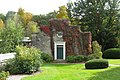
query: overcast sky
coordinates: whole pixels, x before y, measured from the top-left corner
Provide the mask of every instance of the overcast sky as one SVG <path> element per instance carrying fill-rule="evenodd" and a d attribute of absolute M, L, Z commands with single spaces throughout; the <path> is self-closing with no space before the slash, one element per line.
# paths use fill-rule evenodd
<path fill-rule="evenodd" d="M 66 5 L 67 2 L 70 1 L 77 1 L 75 0 L 0 0 L 0 13 L 6 14 L 8 11 L 18 11 L 18 7 L 19 9 L 20 7 L 24 9 L 26 10 L 24 11 L 30 12 L 34 14 L 45 14 L 51 12 L 55 10 L 58 10 L 59 6 Z"/>

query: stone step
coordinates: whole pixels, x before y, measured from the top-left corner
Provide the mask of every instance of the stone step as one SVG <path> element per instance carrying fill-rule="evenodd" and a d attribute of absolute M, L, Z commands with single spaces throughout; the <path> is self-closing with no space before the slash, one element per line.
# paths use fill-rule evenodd
<path fill-rule="evenodd" d="M 59 60 L 54 60 L 53 63 L 67 63 L 67 61 L 65 60 L 57 59 Z"/>

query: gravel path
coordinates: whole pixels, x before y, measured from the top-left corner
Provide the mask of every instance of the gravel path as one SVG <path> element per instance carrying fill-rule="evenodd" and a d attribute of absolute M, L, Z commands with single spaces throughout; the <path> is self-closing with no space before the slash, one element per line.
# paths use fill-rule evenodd
<path fill-rule="evenodd" d="M 20 80 L 24 77 L 31 76 L 33 76 L 37 74 L 40 74 L 40 71 L 39 71 L 35 73 L 30 75 L 11 75 L 6 79 L 9 80 Z"/>
<path fill-rule="evenodd" d="M 11 75 L 6 79 L 9 80 L 20 80 L 24 77 L 31 76 L 29 75 Z"/>

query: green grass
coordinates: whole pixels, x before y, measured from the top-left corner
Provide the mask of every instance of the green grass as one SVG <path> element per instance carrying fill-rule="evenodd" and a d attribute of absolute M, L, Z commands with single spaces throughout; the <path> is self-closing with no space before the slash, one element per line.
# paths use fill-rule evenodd
<path fill-rule="evenodd" d="M 108 60 L 110 64 L 113 64 L 120 65 L 120 59 L 110 59 Z"/>
<path fill-rule="evenodd" d="M 114 66 L 104 69 L 98 69 L 88 70 L 84 68 L 84 64 L 44 64 L 41 68 L 42 72 L 41 73 L 36 75 L 23 78 L 22 80 L 120 80 L 120 76 L 119 75 L 120 71 L 120 67 Z M 118 60 L 109 60 L 110 64 L 112 63 L 117 64 L 119 64 L 120 60 L 120 59 Z"/>

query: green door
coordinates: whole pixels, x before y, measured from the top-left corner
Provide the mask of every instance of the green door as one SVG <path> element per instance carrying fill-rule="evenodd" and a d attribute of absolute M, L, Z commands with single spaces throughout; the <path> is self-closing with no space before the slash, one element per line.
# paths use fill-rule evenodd
<path fill-rule="evenodd" d="M 63 59 L 63 45 L 57 45 L 57 59 Z"/>

